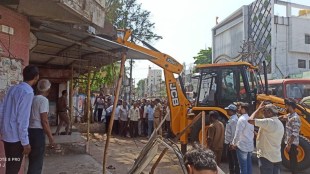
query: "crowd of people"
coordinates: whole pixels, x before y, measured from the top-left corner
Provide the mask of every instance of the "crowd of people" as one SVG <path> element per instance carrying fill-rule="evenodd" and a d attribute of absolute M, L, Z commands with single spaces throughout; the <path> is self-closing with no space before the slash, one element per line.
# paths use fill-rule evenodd
<path fill-rule="evenodd" d="M 163 136 L 163 131 L 166 132 L 166 136 L 171 137 L 170 122 L 170 110 L 167 101 L 157 98 L 152 100 L 151 99 L 133 100 L 129 103 L 123 100 L 119 100 L 117 103 L 112 131 L 112 134 L 121 136 L 126 137 L 150 137 L 154 129 L 158 129 L 157 133 Z M 95 112 L 94 110 L 95 121 L 105 122 L 106 131 L 107 133 L 111 118 L 113 107 L 111 96 L 105 97 L 101 93 L 95 100 Z M 163 127 L 158 128 L 161 120 L 165 119 Z"/>
<path fill-rule="evenodd" d="M 297 148 L 298 144 L 300 127 L 301 123 L 299 117 L 295 111 L 296 106 L 295 102 L 289 99 L 285 99 L 285 103 L 288 114 L 283 116 L 279 117 L 277 107 L 270 103 L 262 102 L 255 112 L 249 115 L 249 103 L 235 102 L 225 108 L 229 119 L 225 126 L 219 119 L 221 114 L 216 111 L 209 111 L 210 125 L 207 132 L 207 148 L 211 150 L 215 157 L 216 164 L 220 165 L 223 152 L 227 153 L 230 174 L 249 174 L 253 173 L 252 168 L 252 156 L 255 144 L 256 146 L 259 169 L 262 174 L 268 173 L 279 174 L 282 160 L 281 153 L 281 147 L 284 142 L 285 146 L 285 150 L 289 155 L 291 173 L 297 173 Z M 157 128 L 161 120 L 166 117 L 164 129 L 168 136 L 172 136 L 170 129 L 170 112 L 168 103 L 159 99 L 149 100 L 143 99 L 134 101 L 129 104 L 125 101 L 119 100 L 115 113 L 113 130 L 113 134 L 128 137 L 132 137 L 143 136 L 150 137 L 153 130 Z M 106 119 L 112 111 L 113 106 L 111 103 L 110 106 L 106 106 Z M 261 112 L 263 117 L 257 117 Z M 157 133 L 162 134 L 161 128 Z M 258 132 L 254 127 L 259 127 Z M 109 119 L 106 122 L 108 125 Z M 285 125 L 282 124 L 285 120 Z"/>
<path fill-rule="evenodd" d="M 283 145 L 285 151 L 289 154 L 290 168 L 292 174 L 296 173 L 298 169 L 297 156 L 297 147 L 299 143 L 299 134 L 301 123 L 300 119 L 297 113 L 295 112 L 296 104 L 293 100 L 285 99 L 285 104 L 288 115 L 278 116 L 278 110 L 276 106 L 270 103 L 265 102 L 261 102 L 258 108 L 249 116 L 249 104 L 240 102 L 236 102 L 226 107 L 225 109 L 230 117 L 226 125 L 225 131 L 223 123 L 218 120 L 219 114 L 216 110 L 209 113 L 211 125 L 208 130 L 207 136 L 208 142 L 208 148 L 214 152 L 217 165 L 220 165 L 222 154 L 226 146 L 230 174 L 252 174 L 252 153 L 254 150 L 255 136 L 256 138 L 256 148 L 260 173 L 263 174 L 269 173 L 274 174 L 279 174 L 282 162 L 281 151 L 281 146 Z M 258 113 L 262 113 L 262 117 L 258 118 Z M 254 128 L 254 126 L 258 127 L 258 133 Z M 285 121 L 285 126 L 284 124 L 280 121 Z"/>
<path fill-rule="evenodd" d="M 295 112 L 296 104 L 293 100 L 285 99 L 286 110 L 289 114 L 280 116 L 279 117 L 277 107 L 271 103 L 261 102 L 258 108 L 249 116 L 249 104 L 240 102 L 233 103 L 226 107 L 225 109 L 230 117 L 225 127 L 223 123 L 219 120 L 220 114 L 216 111 L 210 111 L 209 114 L 211 124 L 208 129 L 207 136 L 207 146 L 208 150 L 201 148 L 188 152 L 185 156 L 185 163 L 189 173 L 198 173 L 194 171 L 206 170 L 213 173 L 218 171 L 216 165 L 220 165 L 223 151 L 226 147 L 228 157 L 230 174 L 252 174 L 252 153 L 254 150 L 254 137 L 256 137 L 256 147 L 258 160 L 258 164 L 261 174 L 269 173 L 276 174 L 280 174 L 280 166 L 282 161 L 281 152 L 281 146 L 283 145 L 284 150 L 288 153 L 290 162 L 290 169 L 293 174 L 297 172 L 298 168 L 297 155 L 298 154 L 297 147 L 299 144 L 299 136 L 301 121 L 297 113 Z M 52 84 L 46 79 L 39 80 L 39 71 L 37 67 L 33 66 L 26 66 L 23 71 L 24 82 L 10 88 L 0 104 L 0 137 L 4 144 L 6 159 L 6 174 L 17 174 L 20 169 L 22 160 L 25 155 L 29 157 L 28 174 L 34 174 L 42 172 L 43 161 L 45 148 L 45 133 L 47 136 L 51 147 L 54 147 L 54 140 L 48 122 L 49 102 L 47 98 Z M 118 100 L 114 118 L 113 134 L 125 137 L 136 137 L 141 136 L 150 137 L 154 130 L 157 130 L 157 134 L 162 135 L 163 133 L 162 127 L 159 126 L 162 120 L 165 119 L 165 123 L 163 127 L 167 137 L 173 136 L 170 129 L 170 111 L 168 102 L 157 99 L 151 100 L 144 99 L 140 100 L 132 101 L 128 104 L 126 101 Z M 101 93 L 95 101 L 95 113 L 97 122 L 106 121 L 106 128 L 111 120 L 111 115 L 113 107 L 113 98 L 109 97 L 105 98 Z M 58 135 L 62 124 L 66 124 L 65 129 L 68 135 L 69 123 L 67 112 L 68 108 L 66 97 L 68 92 L 63 90 L 62 95 L 58 102 L 58 113 L 60 117 L 60 125 L 57 129 L 54 135 Z M 36 96 L 34 94 L 32 86 L 36 86 Z M 262 113 L 263 117 L 258 118 L 258 113 Z M 255 131 L 254 126 L 259 128 L 258 132 Z M 284 126 L 281 121 L 286 121 Z"/>

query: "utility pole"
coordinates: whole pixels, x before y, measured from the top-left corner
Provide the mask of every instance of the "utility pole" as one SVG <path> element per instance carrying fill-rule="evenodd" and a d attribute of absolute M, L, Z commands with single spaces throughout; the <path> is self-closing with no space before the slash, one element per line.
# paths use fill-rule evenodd
<path fill-rule="evenodd" d="M 129 86 L 129 104 L 131 101 L 132 87 L 132 71 L 133 59 L 130 59 L 130 71 Z"/>

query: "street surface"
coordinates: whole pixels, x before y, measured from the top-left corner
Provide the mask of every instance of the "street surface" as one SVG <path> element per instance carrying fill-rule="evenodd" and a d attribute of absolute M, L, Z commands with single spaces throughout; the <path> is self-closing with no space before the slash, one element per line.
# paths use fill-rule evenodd
<path fill-rule="evenodd" d="M 106 169 L 113 174 L 126 174 L 129 169 L 134 162 L 134 160 L 147 142 L 147 139 L 142 137 L 134 139 L 132 138 L 125 138 L 117 136 L 111 138 L 109 147 L 108 160 L 107 166 L 110 166 L 111 169 Z M 183 173 L 179 165 L 178 166 L 178 161 L 175 155 L 170 151 L 164 157 L 158 167 L 155 171 L 156 174 L 170 174 Z M 103 154 L 103 150 L 106 137 L 105 135 L 94 133 L 92 136 L 90 146 L 90 153 L 96 161 L 102 164 Z M 258 166 L 256 161 L 253 161 L 253 174 L 259 174 Z M 229 172 L 227 163 L 223 163 L 220 167 L 225 173 Z M 152 165 L 157 158 L 157 156 L 146 169 L 144 173 L 149 173 L 150 169 L 151 169 Z M 283 167 L 281 173 L 284 174 L 291 174 L 288 170 Z M 306 174 L 310 173 L 310 169 L 305 171 L 299 173 L 301 174 Z"/>

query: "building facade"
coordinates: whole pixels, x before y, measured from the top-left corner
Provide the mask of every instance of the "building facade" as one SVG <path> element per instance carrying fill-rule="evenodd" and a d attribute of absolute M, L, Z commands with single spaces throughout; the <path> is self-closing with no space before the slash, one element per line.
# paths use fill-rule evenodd
<path fill-rule="evenodd" d="M 51 69 L 44 67 L 44 65 L 56 65 L 51 62 L 52 58 L 47 56 L 51 56 L 52 51 L 57 51 L 57 48 L 61 48 L 61 44 L 56 43 L 62 41 L 58 35 L 57 39 L 55 35 L 58 32 L 50 30 L 52 26 L 59 29 L 62 28 L 55 25 L 70 26 L 75 26 L 75 28 L 85 28 L 94 29 L 91 31 L 98 31 L 103 30 L 105 21 L 104 19 L 105 13 L 104 9 L 105 5 L 105 0 L 73 0 L 63 1 L 41 0 L 20 0 L 18 1 L 1 1 L 0 4 L 0 101 L 1 103 L 9 87 L 18 84 L 22 80 L 22 69 L 29 64 L 33 64 L 38 66 L 40 70 L 40 77 L 49 79 L 52 83 L 52 85 L 49 97 L 50 103 L 49 116 L 56 118 L 56 102 L 60 92 L 64 89 L 67 89 L 67 81 L 71 78 L 72 74 L 69 67 L 63 68 L 63 67 Z M 39 32 L 41 29 L 47 29 L 43 27 L 51 27 L 44 32 L 54 36 L 54 39 L 48 39 Z M 4 152 L 2 142 L 0 142 L 0 158 L 4 159 Z M 0 162 L 0 173 L 5 173 L 4 161 Z M 39 50 L 44 48 L 47 51 L 39 52 L 51 61 L 46 60 L 42 57 L 38 56 Z M 20 174 L 24 173 L 24 164 L 20 170 Z M 44 61 L 38 63 L 37 60 Z M 58 56 L 64 56 L 59 53 Z"/>
<path fill-rule="evenodd" d="M 162 89 L 166 87 L 161 84 L 162 80 L 162 70 L 160 69 L 151 69 L 151 67 L 149 67 L 148 73 L 145 85 L 146 85 L 145 88 L 146 92 L 145 93 L 146 96 L 144 97 L 159 97 Z"/>
<path fill-rule="evenodd" d="M 249 5 L 244 5 L 212 29 L 213 39 L 213 62 L 240 61 L 247 61 L 255 65 L 261 65 L 263 61 L 266 61 L 269 78 L 284 78 L 290 76 L 302 76 L 303 73 L 310 70 L 310 6 L 302 5 L 279 0 L 257 0 Z"/>

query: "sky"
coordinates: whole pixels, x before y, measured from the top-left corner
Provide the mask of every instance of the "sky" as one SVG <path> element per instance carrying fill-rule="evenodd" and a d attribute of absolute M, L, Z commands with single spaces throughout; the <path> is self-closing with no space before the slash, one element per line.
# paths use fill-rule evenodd
<path fill-rule="evenodd" d="M 137 2 L 142 4 L 142 9 L 146 10 L 151 12 L 150 20 L 155 23 L 155 27 L 154 32 L 164 38 L 150 44 L 160 51 L 171 56 L 181 63 L 185 62 L 186 64 L 193 63 L 194 61 L 193 57 L 197 55 L 199 51 L 212 46 L 212 36 L 211 31 L 216 23 L 216 17 L 219 17 L 218 21 L 220 22 L 234 12 L 244 5 L 248 5 L 255 0 L 193 0 L 189 1 L 181 0 L 137 0 Z M 161 69 L 147 60 L 136 60 L 133 70 L 133 77 L 136 83 L 140 80 L 146 78 L 149 66 L 154 69 Z M 298 3 L 310 6 L 310 0 L 286 0 L 290 2 Z"/>

